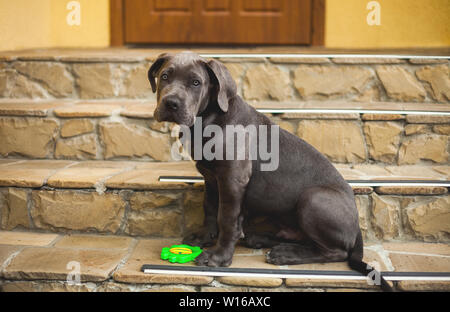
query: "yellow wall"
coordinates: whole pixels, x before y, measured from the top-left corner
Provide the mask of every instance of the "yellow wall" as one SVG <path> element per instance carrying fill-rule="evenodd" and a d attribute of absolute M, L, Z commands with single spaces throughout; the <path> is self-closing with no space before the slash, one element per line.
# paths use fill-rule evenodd
<path fill-rule="evenodd" d="M 70 0 L 0 0 L 0 50 L 11 50 L 29 48 L 58 47 L 104 47 L 109 46 L 109 0 L 78 0 L 81 8 L 81 25 L 68 26 L 66 19 L 69 11 L 66 7 Z"/>
<path fill-rule="evenodd" d="M 365 7 L 370 0 L 326 0 L 326 12 L 325 43 L 326 47 L 349 48 L 397 48 L 420 47 L 435 47 L 450 46 L 450 0 L 378 0 L 381 6 L 381 26 L 368 26 L 365 18 L 369 12 Z M 78 0 L 81 5 L 81 26 L 69 26 L 66 21 L 68 12 L 66 5 L 71 0 L 0 0 L 0 50 L 9 50 L 29 48 L 56 47 L 105 47 L 109 45 L 109 0 Z"/>
<path fill-rule="evenodd" d="M 370 0 L 326 0 L 326 8 L 325 43 L 327 47 L 350 48 L 395 48 L 418 47 L 437 47 L 450 46 L 450 0 L 378 0 L 381 7 L 381 26 L 369 26 L 366 21 L 366 17 L 369 12 L 365 7 Z"/>
<path fill-rule="evenodd" d="M 50 45 L 50 1 L 12 0 L 0 0 L 0 50 L 7 50 L 28 47 L 44 47 Z"/>

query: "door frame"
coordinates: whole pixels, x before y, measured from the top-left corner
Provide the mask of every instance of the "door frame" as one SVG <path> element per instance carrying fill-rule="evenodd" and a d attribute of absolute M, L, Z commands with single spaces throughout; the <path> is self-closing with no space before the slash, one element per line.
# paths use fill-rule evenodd
<path fill-rule="evenodd" d="M 124 18 L 124 0 L 110 0 L 110 46 L 121 46 L 125 45 Z M 312 0 L 312 9 L 311 15 L 312 19 L 311 30 L 311 42 L 310 46 L 324 46 L 325 22 L 325 0 Z"/>

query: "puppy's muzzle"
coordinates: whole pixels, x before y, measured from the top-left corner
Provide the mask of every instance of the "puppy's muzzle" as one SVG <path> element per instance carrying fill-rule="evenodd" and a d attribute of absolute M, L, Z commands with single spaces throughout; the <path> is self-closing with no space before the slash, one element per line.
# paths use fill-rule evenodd
<path fill-rule="evenodd" d="M 154 115 L 155 119 L 159 122 L 164 121 L 175 121 L 176 114 L 179 113 L 182 104 L 180 100 L 178 98 L 174 97 L 165 97 L 167 98 L 163 98 L 154 113 Z"/>

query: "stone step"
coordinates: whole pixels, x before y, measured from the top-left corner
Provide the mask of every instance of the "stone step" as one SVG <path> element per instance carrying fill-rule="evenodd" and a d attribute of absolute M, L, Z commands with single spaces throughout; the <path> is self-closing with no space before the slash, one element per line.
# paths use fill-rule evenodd
<path fill-rule="evenodd" d="M 272 99 L 277 101 L 296 100 L 319 100 L 340 99 L 352 101 L 379 101 L 448 103 L 449 99 L 448 56 L 412 55 L 405 53 L 394 55 L 367 54 L 342 54 L 324 51 L 306 54 L 302 49 L 260 52 L 254 49 L 215 49 L 195 49 L 193 50 L 207 57 L 215 58 L 225 63 L 238 85 L 238 92 L 247 100 L 263 101 Z M 40 49 L 23 51 L 0 52 L 0 97 L 46 99 L 60 98 L 79 99 L 153 98 L 147 79 L 147 70 L 161 52 L 178 52 L 179 49 L 130 49 Z"/>
<path fill-rule="evenodd" d="M 159 176 L 199 176 L 192 162 L 176 162 L 166 163 L 158 162 L 101 161 L 35 160 L 0 160 L 0 223 L 3 230 L 24 229 L 60 233 L 96 233 L 135 236 L 180 238 L 203 224 L 203 183 L 194 184 L 163 182 L 158 181 Z M 354 187 L 363 235 L 367 241 L 390 241 L 394 240 L 413 241 L 450 242 L 450 198 L 447 187 L 437 186 L 403 186 Z M 414 180 L 449 181 L 449 166 L 409 166 L 347 165 L 341 164 L 336 166 L 346 179 L 371 181 L 388 180 Z M 266 222 L 262 218 L 260 226 Z"/>
<path fill-rule="evenodd" d="M 0 100 L 0 136 L 2 140 L 0 147 L 0 157 L 4 158 L 88 160 L 145 160 L 168 161 L 173 160 L 170 150 L 177 134 L 171 135 L 172 123 L 157 123 L 153 118 L 155 102 L 139 100 L 81 101 L 65 100 L 38 101 L 32 100 L 8 100 Z M 311 143 L 335 163 L 397 165 L 427 164 L 449 164 L 450 105 L 429 103 L 361 102 L 325 101 L 290 101 L 284 102 L 262 101 L 251 104 L 260 110 L 264 110 L 269 117 L 283 128 Z"/>
<path fill-rule="evenodd" d="M 352 291 L 380 291 L 379 287 L 370 285 L 366 280 L 337 280 L 321 279 L 229 277 L 193 276 L 162 274 L 145 274 L 140 271 L 142 264 L 168 264 L 159 258 L 161 248 L 178 243 L 178 239 L 158 239 L 105 235 L 67 234 L 51 234 L 32 232 L 0 231 L 0 291 L 41 292 L 55 291 L 72 292 L 109 292 L 113 291 L 142 292 L 170 292 L 177 291 L 200 292 L 220 291 L 231 292 L 277 291 L 286 292 L 308 291 L 319 292 Z M 377 270 L 395 272 L 450 272 L 450 248 L 448 244 L 408 242 L 365 244 L 364 260 Z M 234 255 L 231 268 L 254 268 L 281 269 L 349 271 L 347 264 L 343 262 L 335 263 L 280 266 L 265 263 L 266 249 L 258 250 L 238 246 Z M 389 283 L 398 291 L 450 291 L 450 281 L 397 281 Z"/>

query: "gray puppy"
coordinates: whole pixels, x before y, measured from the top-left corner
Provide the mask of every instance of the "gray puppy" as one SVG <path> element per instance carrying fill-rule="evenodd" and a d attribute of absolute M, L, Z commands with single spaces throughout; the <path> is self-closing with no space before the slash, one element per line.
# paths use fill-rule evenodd
<path fill-rule="evenodd" d="M 205 180 L 205 191 L 204 204 L 205 220 L 203 229 L 183 239 L 185 243 L 204 247 L 211 246 L 196 259 L 197 265 L 218 266 L 227 266 L 231 264 L 236 243 L 242 238 L 245 245 L 251 248 L 273 248 L 267 255 L 267 262 L 279 265 L 347 261 L 351 268 L 365 275 L 373 271 L 363 261 L 363 242 L 358 220 L 358 214 L 352 189 L 326 157 L 306 142 L 282 129 L 279 129 L 278 145 L 279 149 L 278 167 L 271 171 L 260 170 L 264 162 L 259 156 L 255 159 L 246 158 L 241 160 L 198 159 L 195 165 Z M 207 60 L 189 51 L 177 54 L 161 54 L 149 69 L 148 76 L 153 92 L 157 92 L 157 107 L 154 113 L 155 120 L 174 122 L 191 128 L 191 140 L 191 155 L 195 144 L 194 131 L 194 121 L 201 116 L 203 130 L 210 125 L 216 125 L 226 133 L 226 126 L 267 126 L 268 146 L 271 146 L 273 123 L 265 116 L 246 103 L 237 94 L 236 85 L 225 66 L 216 60 Z M 261 215 L 268 216 L 280 227 L 277 235 L 247 232 L 245 224 L 250 218 Z M 227 145 L 236 144 L 233 136 L 228 135 L 219 141 L 225 151 Z M 381 276 L 381 285 L 384 290 L 392 289 Z M 204 138 L 196 144 L 204 145 L 208 140 Z M 250 148 L 246 139 L 244 148 Z"/>

